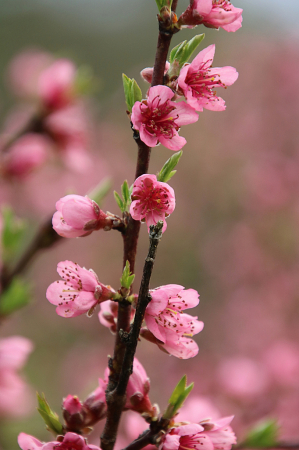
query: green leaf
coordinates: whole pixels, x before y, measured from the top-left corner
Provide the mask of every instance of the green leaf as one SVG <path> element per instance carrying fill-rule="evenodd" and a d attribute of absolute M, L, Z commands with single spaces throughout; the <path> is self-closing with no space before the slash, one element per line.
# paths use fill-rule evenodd
<path fill-rule="evenodd" d="M 5 316 L 10 314 L 16 310 L 21 308 L 29 303 L 31 296 L 31 289 L 28 283 L 25 282 L 18 278 L 14 278 L 7 290 L 3 291 L 0 297 L 0 316 Z"/>
<path fill-rule="evenodd" d="M 57 414 L 53 411 L 51 409 L 46 399 L 44 394 L 40 395 L 37 392 L 38 407 L 37 409 L 40 414 L 42 417 L 48 429 L 54 433 L 55 434 L 63 434 L 63 427 L 59 420 L 59 418 Z"/>
<path fill-rule="evenodd" d="M 111 180 L 110 178 L 106 178 L 100 182 L 91 192 L 87 194 L 89 198 L 96 202 L 100 207 L 103 202 L 104 198 L 106 197 L 110 190 L 112 185 Z"/>
<path fill-rule="evenodd" d="M 128 111 L 131 112 L 132 112 L 132 89 L 132 80 L 124 74 L 122 74 L 123 84 L 124 89 L 125 99 L 127 106 Z"/>
<path fill-rule="evenodd" d="M 4 262 L 6 262 L 12 259 L 22 246 L 22 241 L 24 240 L 27 229 L 27 225 L 25 221 L 16 217 L 12 209 L 7 206 L 3 206 L 2 209 L 3 224 L 2 239 L 3 252 L 2 257 Z"/>
<path fill-rule="evenodd" d="M 96 91 L 97 91 L 100 85 L 100 81 L 95 78 L 92 68 L 89 66 L 83 65 L 78 68 L 76 74 L 74 86 L 75 93 L 78 95 L 85 95 L 92 94 Z"/>
<path fill-rule="evenodd" d="M 204 38 L 205 36 L 204 32 L 203 34 L 197 35 L 193 37 L 190 41 L 188 41 L 184 49 L 182 60 L 181 59 L 180 64 L 181 66 L 187 62 L 193 53 Z"/>
<path fill-rule="evenodd" d="M 163 166 L 157 177 L 157 181 L 165 182 L 169 181 L 176 172 L 176 170 L 172 170 L 175 168 L 179 161 L 183 153 L 184 152 L 180 151 L 178 152 L 177 152 L 168 159 Z"/>
<path fill-rule="evenodd" d="M 119 194 L 115 191 L 114 192 L 114 197 L 118 205 L 122 212 L 124 212 L 125 208 L 124 210 L 124 204 Z"/>
<path fill-rule="evenodd" d="M 130 197 L 129 188 L 127 180 L 125 180 L 121 188 L 122 194 L 124 201 L 125 205 L 126 204 L 130 201 Z"/>
<path fill-rule="evenodd" d="M 278 436 L 279 428 L 276 419 L 267 419 L 254 426 L 247 434 L 244 440 L 240 446 L 243 447 L 253 448 L 272 447 L 276 445 L 278 441 Z"/>
<path fill-rule="evenodd" d="M 141 102 L 142 98 L 142 92 L 139 86 L 135 80 L 136 79 L 132 79 L 132 85 L 131 89 L 132 89 L 133 106 L 136 101 L 137 101 Z"/>
<path fill-rule="evenodd" d="M 122 75 L 123 81 L 124 93 L 128 111 L 131 113 L 132 112 L 132 108 L 135 102 L 137 101 L 141 101 L 142 99 L 142 92 L 139 86 L 135 80 L 128 77 L 124 74 Z"/>
<path fill-rule="evenodd" d="M 176 58 L 177 59 L 176 55 L 181 53 L 183 49 L 187 42 L 187 39 L 179 44 L 171 50 L 169 58 L 169 62 L 172 64 Z"/>
<path fill-rule="evenodd" d="M 127 289 L 129 289 L 133 282 L 135 277 L 135 275 L 130 272 L 130 265 L 129 261 L 126 261 L 126 264 L 123 270 L 123 272 L 122 276 L 120 280 L 121 284 L 121 286 Z"/>
<path fill-rule="evenodd" d="M 188 61 L 192 54 L 204 38 L 205 36 L 204 34 L 200 34 L 195 36 L 189 41 L 186 40 L 179 44 L 171 50 L 169 60 L 172 66 L 176 62 L 178 63 L 180 68 Z M 169 73 L 175 72 L 174 71 L 171 66 L 168 72 Z"/>
<path fill-rule="evenodd" d="M 186 383 L 187 379 L 185 374 L 175 388 L 169 400 L 169 403 L 167 408 L 164 414 L 163 413 L 163 417 L 169 419 L 173 418 L 181 407 L 191 391 L 193 389 L 194 383 L 192 383 L 188 386 L 186 388 Z"/>

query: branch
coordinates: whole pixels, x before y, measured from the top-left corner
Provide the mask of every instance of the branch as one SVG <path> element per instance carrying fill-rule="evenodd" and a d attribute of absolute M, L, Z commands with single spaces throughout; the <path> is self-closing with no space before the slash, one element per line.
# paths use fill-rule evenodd
<path fill-rule="evenodd" d="M 157 247 L 162 235 L 163 222 L 159 221 L 157 225 L 150 227 L 151 231 L 149 236 L 150 242 L 149 252 L 144 264 L 143 275 L 140 287 L 137 307 L 133 324 L 130 332 L 126 339 L 119 337 L 124 334 L 118 332 L 118 337 L 119 341 L 125 343 L 125 352 L 122 364 L 121 371 L 117 385 L 114 390 L 106 392 L 107 406 L 107 418 L 104 430 L 101 437 L 101 448 L 104 450 L 112 450 L 116 439 L 117 430 L 124 405 L 126 401 L 126 390 L 129 378 L 132 372 L 133 362 L 139 335 L 145 312 L 146 307 L 150 300 L 148 292 L 150 280 L 156 255 Z"/>
<path fill-rule="evenodd" d="M 140 450 L 146 446 L 150 444 L 155 445 L 157 442 L 157 438 L 158 438 L 161 431 L 166 431 L 169 425 L 169 420 L 161 418 L 157 421 L 155 421 L 151 422 L 150 428 L 144 432 L 135 440 L 125 448 L 122 450 Z"/>
<path fill-rule="evenodd" d="M 10 270 L 4 266 L 1 275 L 1 280 L 2 290 L 6 290 L 10 285 L 14 277 L 18 275 L 25 270 L 25 269 L 35 256 L 39 250 L 50 247 L 56 242 L 62 239 L 56 232 L 52 227 L 52 216 L 51 219 L 46 221 L 41 227 L 36 235 L 30 245 L 21 257 L 14 269 Z"/>

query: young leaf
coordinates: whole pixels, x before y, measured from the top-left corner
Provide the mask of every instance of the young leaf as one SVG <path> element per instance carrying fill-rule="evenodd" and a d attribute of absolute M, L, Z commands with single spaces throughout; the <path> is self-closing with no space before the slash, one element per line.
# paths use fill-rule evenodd
<path fill-rule="evenodd" d="M 112 186 L 111 179 L 107 178 L 106 178 L 100 182 L 88 195 L 89 198 L 94 201 L 100 206 L 101 206 L 102 202 L 109 192 Z"/>
<path fill-rule="evenodd" d="M 275 419 L 268 419 L 263 421 L 256 425 L 248 432 L 246 437 L 240 446 L 246 448 L 255 448 L 276 447 L 278 440 L 278 434 L 279 428 Z"/>
<path fill-rule="evenodd" d="M 124 91 L 126 104 L 129 112 L 132 112 L 132 80 L 123 73 L 122 75 Z"/>
<path fill-rule="evenodd" d="M 194 383 L 192 383 L 188 386 L 186 388 L 186 383 L 187 379 L 185 374 L 175 388 L 169 400 L 169 403 L 167 409 L 163 415 L 164 418 L 169 419 L 173 418 L 181 407 L 191 391 L 193 389 Z"/>
<path fill-rule="evenodd" d="M 132 87 L 131 85 L 132 95 L 133 102 L 132 107 L 136 101 L 141 101 L 142 99 L 142 92 L 139 86 L 135 80 L 136 79 L 132 79 Z"/>
<path fill-rule="evenodd" d="M 175 168 L 179 161 L 183 153 L 184 152 L 180 151 L 178 152 L 177 152 L 168 159 L 163 166 L 157 177 L 157 181 L 165 182 L 169 181 L 176 172 L 176 170 L 172 170 Z"/>
<path fill-rule="evenodd" d="M 12 209 L 7 206 L 3 206 L 2 210 L 3 224 L 2 239 L 3 253 L 2 257 L 4 261 L 8 261 L 13 258 L 20 248 L 25 236 L 26 230 L 26 222 L 23 220 L 16 217 Z"/>
<path fill-rule="evenodd" d="M 124 209 L 124 204 L 121 198 L 117 192 L 115 190 L 114 192 L 114 197 L 121 211 L 124 212 L 125 208 Z"/>
<path fill-rule="evenodd" d="M 51 409 L 46 399 L 44 394 L 40 395 L 37 392 L 38 407 L 37 409 L 40 414 L 42 417 L 48 429 L 54 433 L 55 434 L 63 434 L 63 427 L 59 420 L 59 418 L 57 414 L 53 411 Z"/>
<path fill-rule="evenodd" d="M 193 53 L 204 38 L 205 36 L 205 34 L 195 35 L 190 41 L 189 40 L 184 48 L 182 60 L 181 59 L 180 64 L 181 66 L 187 62 Z"/>
<path fill-rule="evenodd" d="M 19 278 L 14 278 L 8 289 L 3 292 L 0 297 L 0 316 L 6 316 L 28 304 L 30 300 L 31 296 L 31 290 L 30 286 Z"/>
<path fill-rule="evenodd" d="M 126 261 L 126 264 L 124 268 L 122 276 L 120 280 L 121 284 L 121 286 L 127 289 L 129 289 L 133 282 L 135 277 L 135 275 L 130 272 L 130 265 L 129 261 Z"/>
<path fill-rule="evenodd" d="M 130 200 L 130 196 L 128 184 L 127 180 L 125 180 L 121 188 L 122 194 L 124 201 L 125 204 L 127 205 L 127 204 Z"/>
<path fill-rule="evenodd" d="M 185 40 L 172 49 L 170 53 L 169 60 L 170 63 L 173 63 L 174 60 L 179 58 L 176 55 L 180 54 L 182 51 L 187 42 L 187 40 Z"/>

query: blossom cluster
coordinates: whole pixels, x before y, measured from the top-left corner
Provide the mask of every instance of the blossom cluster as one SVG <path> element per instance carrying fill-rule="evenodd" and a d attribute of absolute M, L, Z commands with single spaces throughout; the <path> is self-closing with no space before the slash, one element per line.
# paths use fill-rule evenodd
<path fill-rule="evenodd" d="M 4 152 L 1 162 L 1 172 L 4 176 L 22 178 L 50 158 L 52 151 L 62 159 L 68 167 L 80 172 L 90 166 L 90 160 L 86 152 L 89 142 L 86 110 L 77 87 L 78 71 L 73 62 L 65 58 L 55 60 L 51 54 L 34 50 L 29 50 L 17 56 L 12 62 L 9 69 L 9 79 L 10 87 L 15 95 L 21 100 L 26 101 L 30 108 L 26 110 L 18 106 L 10 115 L 7 120 L 1 138 L 0 147 L 5 148 L 6 144 L 12 140 L 9 150 Z M 24 130 L 19 137 L 20 130 Z"/>

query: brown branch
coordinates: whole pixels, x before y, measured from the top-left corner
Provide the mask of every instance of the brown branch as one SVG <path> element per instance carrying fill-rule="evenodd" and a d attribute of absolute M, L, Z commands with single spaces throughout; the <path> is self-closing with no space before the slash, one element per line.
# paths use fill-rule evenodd
<path fill-rule="evenodd" d="M 124 449 L 122 450 L 140 450 L 145 447 L 145 446 L 150 444 L 155 445 L 161 431 L 166 431 L 169 425 L 169 420 L 162 418 L 161 417 L 158 421 L 154 421 L 150 424 L 150 428 L 144 432 L 135 440 Z"/>
<path fill-rule="evenodd" d="M 157 247 L 162 235 L 163 222 L 160 220 L 156 226 L 151 226 L 150 236 L 150 245 L 148 255 L 145 261 L 142 280 L 140 287 L 137 307 L 132 328 L 129 334 L 119 333 L 119 339 L 125 346 L 125 352 L 122 364 L 121 371 L 117 385 L 113 390 L 106 393 L 107 407 L 107 418 L 104 430 L 101 439 L 101 448 L 104 450 L 112 450 L 115 442 L 119 422 L 126 399 L 126 390 L 129 378 L 132 372 L 133 362 L 139 335 L 146 308 L 150 300 L 148 292 L 150 280 L 156 255 Z"/>
<path fill-rule="evenodd" d="M 125 360 L 125 355 L 127 343 L 124 338 L 130 330 L 131 306 L 125 304 L 118 308 L 118 322 L 113 357 L 109 361 L 109 366 L 110 370 L 109 381 L 106 393 L 107 407 L 107 419 L 104 430 L 101 437 L 101 448 L 104 450 L 112 450 L 115 442 L 117 430 L 125 399 L 125 393 L 129 375 L 125 377 L 127 381 L 120 382 L 121 373 L 131 371 L 131 365 L 126 365 Z M 172 36 L 175 31 L 167 29 L 159 22 L 159 33 L 153 75 L 152 86 L 157 85 L 163 85 L 165 65 Z M 140 222 L 135 220 L 129 215 L 127 228 L 123 232 L 124 253 L 123 256 L 123 268 L 127 260 L 129 261 L 131 272 L 135 272 L 135 263 L 140 227 Z M 151 149 L 140 138 L 139 133 L 134 130 L 134 138 L 138 147 L 138 155 L 135 175 L 135 179 L 148 172 Z M 118 390 L 121 384 L 123 393 L 120 395 Z M 174 0 L 173 7 L 175 12 L 177 0 Z M 135 345 L 133 356 L 129 358 L 133 360 L 136 348 Z"/>

